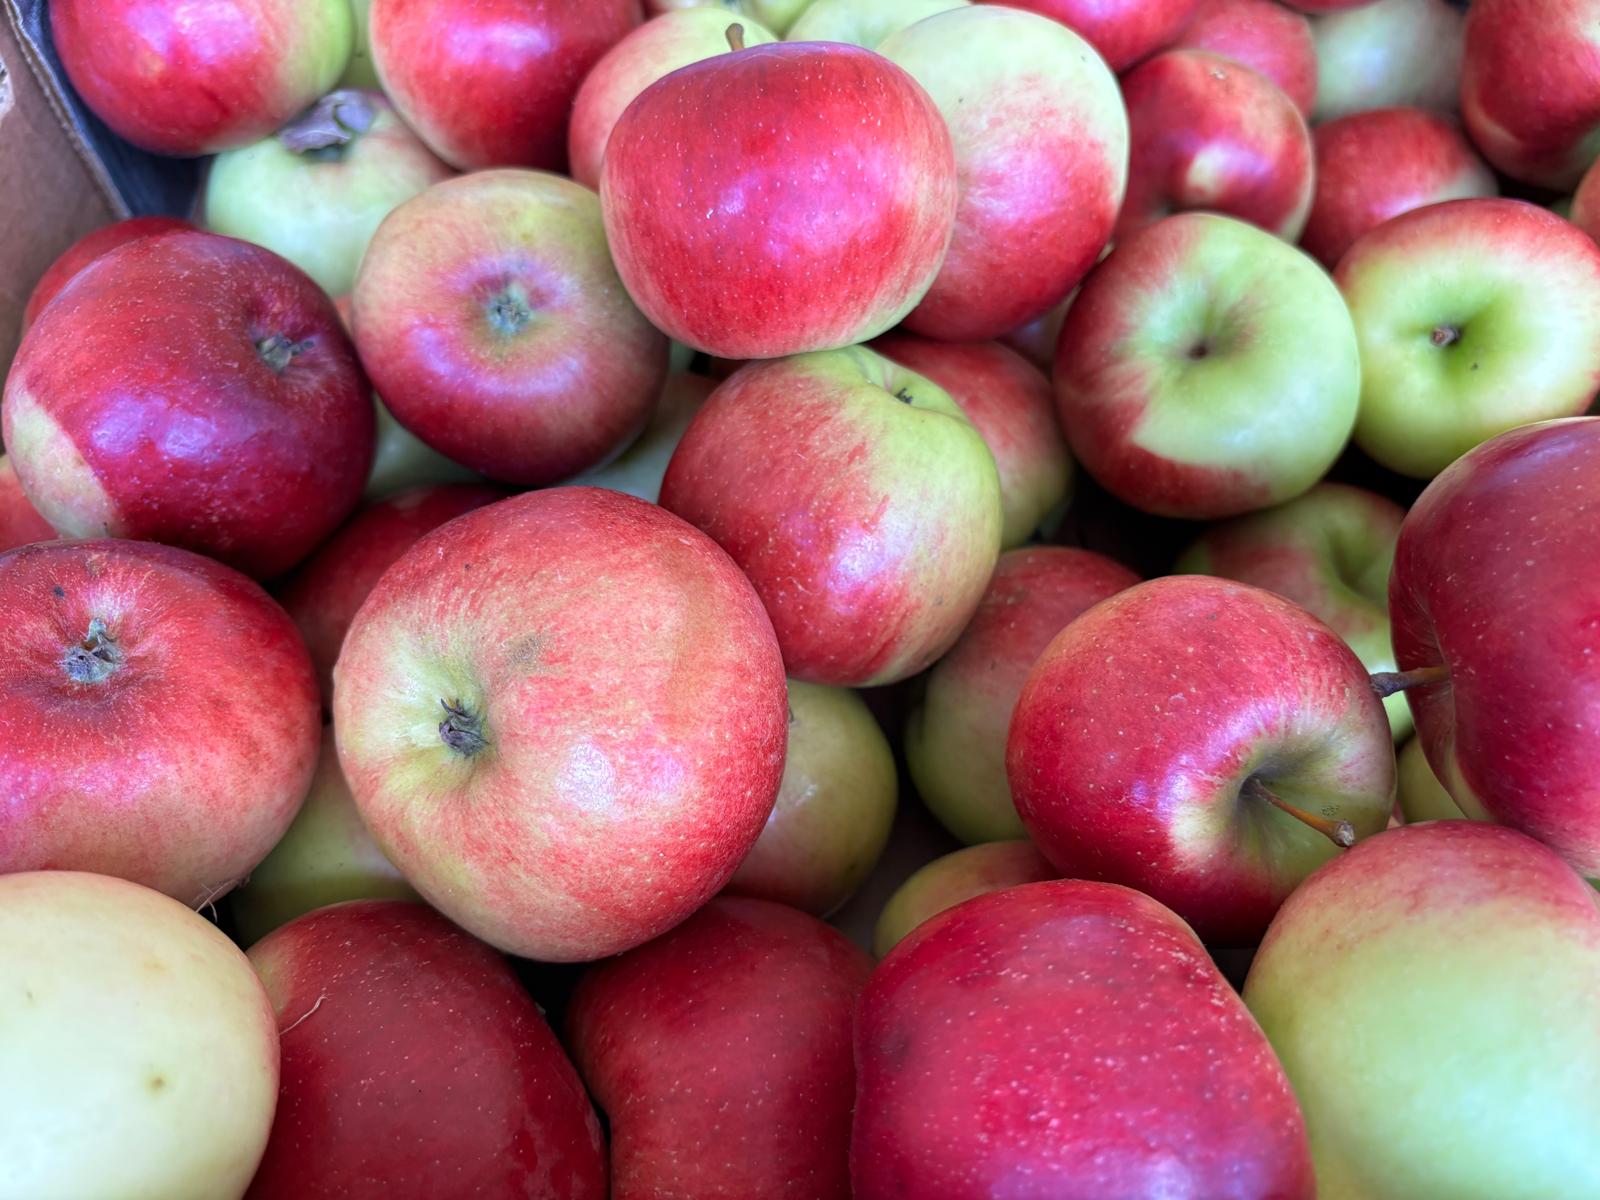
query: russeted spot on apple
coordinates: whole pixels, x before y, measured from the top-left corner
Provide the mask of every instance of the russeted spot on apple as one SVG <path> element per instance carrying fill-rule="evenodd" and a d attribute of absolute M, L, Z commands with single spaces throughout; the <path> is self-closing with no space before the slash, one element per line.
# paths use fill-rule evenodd
<path fill-rule="evenodd" d="M 102 683 L 124 664 L 125 656 L 101 618 L 95 617 L 90 621 L 85 638 L 80 642 L 67 648 L 61 660 L 62 669 L 72 681 L 83 684 Z"/>
<path fill-rule="evenodd" d="M 488 744 L 488 739 L 484 731 L 483 717 L 459 699 L 447 700 L 442 698 L 440 702 L 446 716 L 439 726 L 439 735 L 445 745 L 463 757 L 470 759 L 483 750 Z"/>

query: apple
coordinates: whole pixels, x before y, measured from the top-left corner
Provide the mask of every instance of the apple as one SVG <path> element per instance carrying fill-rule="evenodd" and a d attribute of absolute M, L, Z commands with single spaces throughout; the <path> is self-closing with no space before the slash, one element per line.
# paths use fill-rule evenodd
<path fill-rule="evenodd" d="M 1393 470 L 1422 479 L 1433 476 L 1472 447 L 1505 430 L 1539 420 L 1582 413 L 1593 398 L 1600 373 L 1600 247 L 1570 223 L 1533 204 L 1511 199 L 1477 198 L 1433 204 L 1395 217 L 1360 236 L 1342 258 L 1335 273 L 1359 338 L 1362 374 L 1360 411 L 1354 439 L 1369 456 Z"/>
<path fill-rule="evenodd" d="M 1321 16 L 1311 22 L 1317 60 L 1317 95 L 1313 118 L 1320 122 L 1362 111 L 1395 106 L 1412 106 L 1451 115 L 1457 111 L 1464 36 L 1464 11 L 1447 0 L 1377 0 L 1371 3 Z"/>
<path fill-rule="evenodd" d="M 761 832 L 778 794 L 784 759 L 787 706 L 781 654 L 758 595 L 715 543 L 659 507 L 607 489 L 561 488 L 518 496 L 468 513 L 429 533 L 387 570 L 354 618 L 334 671 L 334 721 L 340 760 L 363 818 L 378 845 L 425 899 L 472 933 L 509 952 L 546 961 L 589 960 L 628 949 L 675 926 L 723 887 Z"/>
<path fill-rule="evenodd" d="M 52 526 L 68 537 L 106 536 L 158 540 L 208 554 L 262 579 L 278 575 L 302 559 L 340 523 L 358 501 L 373 451 L 373 415 L 363 378 L 332 303 L 306 275 L 268 250 L 210 233 L 175 232 L 133 241 L 95 259 L 45 308 L 23 341 L 6 382 L 1 416 L 6 447 L 29 499 Z"/>
<path fill-rule="evenodd" d="M 565 169 L 568 122 L 574 98 L 585 75 L 611 47 L 643 20 L 639 0 L 588 0 L 535 4 L 522 0 L 371 0 L 369 19 L 370 52 L 383 89 L 406 122 L 439 157 L 462 171 L 496 167 L 527 167 L 553 171 Z"/>
<path fill-rule="evenodd" d="M 397 1196 L 544 1196 L 575 1200 L 606 1200 L 606 1156 L 599 1123 L 576 1071 L 534 1003 L 503 958 L 422 904 L 398 900 L 357 900 L 313 911 L 274 931 L 248 953 L 272 1003 L 283 1048 L 279 1112 L 249 1200 L 385 1200 Z"/>
<path fill-rule="evenodd" d="M 1058 305 L 1091 268 L 1110 237 L 1128 180 L 1128 123 L 1114 77 L 1082 37 L 1043 16 L 1008 8 L 967 6 L 929 17 L 888 38 L 878 50 L 925 86 L 949 124 L 961 186 L 950 247 L 929 291 L 904 322 L 908 330 L 945 340 L 972 341 L 994 338 Z"/>
<path fill-rule="evenodd" d="M 1056 871 L 1031 843 L 1025 839 L 990 842 L 967 846 L 929 862 L 905 880 L 883 908 L 874 931 L 874 953 L 882 959 L 911 932 L 936 915 L 977 896 L 1025 884 L 1059 878 Z"/>
<path fill-rule="evenodd" d="M 1179 35 L 1194 11 L 1196 0 L 1007 0 L 1006 6 L 1033 12 L 1054 19 L 1085 38 L 1113 71 L 1120 73 L 1140 60 L 1172 43 Z M 1000 0 L 978 0 L 979 3 L 996 3 Z"/>
<path fill-rule="evenodd" d="M 722 896 L 659 940 L 588 970 L 580 980 L 567 1015 L 568 1041 L 580 1071 L 611 1124 L 612 1196 L 619 1200 L 706 1200 L 711 1197 L 760 1198 L 764 1200 L 849 1200 L 848 1143 L 854 1083 L 851 1043 L 852 1010 L 872 967 L 865 953 L 816 918 L 764 900 Z"/>
<path fill-rule="evenodd" d="M 568 133 L 568 153 L 572 178 L 590 188 L 599 188 L 602 158 L 612 129 L 624 110 L 650 84 L 681 67 L 728 52 L 727 31 L 732 20 L 724 7 L 678 9 L 649 19 L 612 46 L 586 76 L 575 97 Z M 767 44 L 778 40 L 777 36 L 751 20 L 741 24 L 746 45 Z"/>
<path fill-rule="evenodd" d="M 251 945 L 272 931 L 313 910 L 344 901 L 362 899 L 416 899 L 416 893 L 380 851 L 365 828 L 338 763 L 331 726 L 324 726 L 316 770 L 310 789 L 293 823 L 269 854 L 228 898 L 240 944 Z"/>
<path fill-rule="evenodd" d="M 1600 171 L 1592 166 L 1585 174 L 1571 199 L 1567 215 L 1571 221 L 1596 241 L 1600 241 Z"/>
<path fill-rule="evenodd" d="M 1283 907 L 1257 953 L 1243 995 L 1281 1059 L 1303 1107 L 1322 1200 L 1432 1200 L 1436 1198 L 1573 1197 L 1600 1194 L 1600 1112 L 1593 1099 L 1600 1082 L 1600 1038 L 1588 1013 L 1600 985 L 1600 919 L 1593 892 L 1554 855 L 1511 829 L 1449 820 L 1396 829 L 1364 843 L 1311 878 Z"/>
<path fill-rule="evenodd" d="M 0 960 L 6 964 L 0 1006 L 0 1074 L 6 1081 L 5 1099 L 0 1101 L 0 1147 L 4 1192 L 11 1197 L 107 1200 L 139 1196 L 175 1200 L 240 1200 L 268 1140 L 278 1093 L 279 1051 L 271 1007 L 242 953 L 216 927 L 164 895 L 119 879 L 64 869 L 0 875 Z"/>
<path fill-rule="evenodd" d="M 1208 519 L 1239 514 L 1294 498 L 1318 482 L 1342 452 L 1356 418 L 1362 374 L 1354 330 L 1339 292 L 1310 257 L 1255 227 L 1215 214 L 1187 213 L 1169 217 L 1129 237 L 1090 275 L 1068 312 L 1060 336 L 1054 373 L 1059 415 L 1075 457 L 1108 491 L 1137 508 L 1161 515 Z"/>
<path fill-rule="evenodd" d="M 218 156 L 209 167 L 202 203 L 208 229 L 265 246 L 299 266 L 333 297 L 350 292 L 366 246 L 383 218 L 398 205 L 453 173 L 404 125 L 379 93 L 344 90 L 330 93 L 300 117 L 265 139 Z"/>
<path fill-rule="evenodd" d="M 954 836 L 967 844 L 1024 837 L 1005 773 L 1006 738 L 1015 706 L 1029 672 L 1038 657 L 1065 626 L 1100 601 L 1139 582 L 1137 574 L 1091 550 L 1037 545 L 1002 554 L 979 606 L 957 643 L 927 674 L 920 702 L 912 709 L 905 729 L 904 748 L 911 779 L 926 806 Z"/>
<path fill-rule="evenodd" d="M 351 300 L 356 347 L 383 402 L 402 425 L 444 456 L 500 481 L 527 486 L 552 483 L 604 462 L 642 431 L 666 373 L 668 343 L 627 299 L 607 249 L 598 200 L 592 191 L 552 174 L 507 169 L 479 172 L 436 184 L 389 214 L 369 244 Z"/>
<path fill-rule="evenodd" d="M 1600 508 L 1600 418 L 1575 418 L 1512 430 L 1466 454 L 1431 483 L 1409 513 L 1399 539 L 1390 594 L 1396 658 L 1414 686 L 1407 692 L 1427 759 L 1463 814 L 1505 823 L 1548 844 L 1586 876 L 1600 877 L 1600 757 L 1591 731 L 1600 720 L 1600 699 L 1589 665 L 1595 649 L 1600 583 L 1590 565 L 1588 532 Z"/>
<path fill-rule="evenodd" d="M 1132 144 L 1126 197 L 1114 231 L 1119 242 L 1173 212 L 1205 210 L 1239 218 L 1291 242 L 1297 238 L 1304 226 L 1313 198 L 1314 160 L 1310 135 L 1301 113 L 1272 80 L 1246 66 L 1208 51 L 1184 49 L 1165 52 L 1133 69 L 1122 80 Z"/>
<path fill-rule="evenodd" d="M 1113 884 L 1068 880 L 1026 884 L 981 896 L 941 913 L 915 930 L 877 967 L 862 996 L 855 1029 L 858 1081 L 851 1149 L 854 1200 L 961 1200 L 1005 1196 L 1077 1200 L 1169 1196 L 1311 1199 L 1315 1190 L 1303 1121 L 1290 1086 L 1260 1030 L 1188 926 L 1153 899 Z"/>
<path fill-rule="evenodd" d="M 158 234 L 195 228 L 189 221 L 167 216 L 147 216 L 118 221 L 98 228 L 80 238 L 58 256 L 38 280 L 28 298 L 23 314 L 20 333 L 25 334 L 43 309 L 73 277 L 101 255 L 124 244 Z"/>
<path fill-rule="evenodd" d="M 1421 738 L 1414 737 L 1405 743 L 1398 755 L 1397 782 L 1397 799 L 1407 824 L 1438 820 L 1462 819 L 1464 815 L 1429 765 Z"/>
<path fill-rule="evenodd" d="M 898 784 L 894 755 L 874 716 L 858 693 L 790 680 L 787 754 L 778 798 L 764 830 L 727 885 L 727 892 L 770 900 L 825 918 L 853 896 L 877 863 L 889 839 L 896 809 Z"/>
<path fill-rule="evenodd" d="M 1173 576 L 1134 586 L 1087 611 L 1059 633 L 1030 671 L 1011 722 L 1005 763 L 1016 808 L 1029 835 L 1064 877 L 1099 879 L 1137 887 L 1174 909 L 1209 943 L 1246 946 L 1258 940 L 1279 905 L 1309 873 L 1357 839 L 1383 831 L 1394 801 L 1395 759 L 1388 721 L 1360 660 L 1336 633 L 1302 608 L 1263 589 L 1211 577 Z"/>
<path fill-rule="evenodd" d="M 875 340 L 870 348 L 946 390 L 975 427 L 994 456 L 999 475 L 1003 518 L 1002 547 L 1019 547 L 1036 533 L 1049 514 L 1066 506 L 1072 487 L 1072 462 L 1055 412 L 1054 393 L 1048 380 L 1016 352 L 996 342 L 963 344 L 939 342 L 903 333 L 893 333 Z"/>
<path fill-rule="evenodd" d="M 1065 300 L 1041 316 L 1010 331 L 997 340 L 1014 350 L 1047 374 L 1052 370 L 1061 327 L 1064 322 L 1066 313 L 1077 293 L 1076 288 Z"/>
<path fill-rule="evenodd" d="M 750 18 L 779 35 L 785 34 L 793 22 L 809 5 L 813 0 L 645 0 L 645 9 L 648 16 L 686 9 L 708 8 L 718 12 L 723 18 L 740 17 Z"/>
<path fill-rule="evenodd" d="M 1494 167 L 1519 181 L 1547 189 L 1570 190 L 1600 153 L 1600 2 L 1596 0 L 1550 0 L 1535 5 L 1524 0 L 1477 0 L 1468 11 L 1460 79 L 1461 110 L 1470 137 Z"/>
<path fill-rule="evenodd" d="M 850 43 L 871 49 L 879 47 L 888 37 L 930 16 L 971 5 L 971 0 L 811 0 L 785 35 L 785 40 L 794 41 Z"/>
<path fill-rule="evenodd" d="M 1295 602 L 1327 625 L 1352 648 L 1370 673 L 1395 671 L 1388 611 L 1389 578 L 1405 510 L 1384 496 L 1348 485 L 1326 482 L 1287 504 L 1212 527 L 1200 536 L 1176 562 L 1175 572 L 1222 577 L 1264 588 Z M 1394 737 L 1405 738 L 1413 724 L 1404 695 L 1394 694 L 1384 701 Z"/>
<path fill-rule="evenodd" d="M 794 43 L 752 46 L 688 65 L 648 86 L 618 118 L 606 147 L 600 189 L 607 238 L 622 280 L 644 314 L 670 337 L 712 356 L 733 359 L 768 358 L 843 347 L 869 339 L 898 323 L 928 292 L 950 241 L 956 209 L 957 171 L 950 135 L 936 105 L 911 76 L 873 52 L 853 46 Z"/>
<path fill-rule="evenodd" d="M 8 456 L 0 453 L 0 552 L 36 542 L 52 540 L 57 536 L 55 530 L 39 515 L 25 495 Z"/>
<path fill-rule="evenodd" d="M 278 589 L 277 596 L 304 638 L 320 682 L 324 706 L 331 705 L 333 669 L 346 634 L 359 608 L 385 571 L 428 532 L 462 514 L 504 498 L 506 493 L 494 487 L 468 484 L 444 484 L 408 490 L 360 510 Z"/>
<path fill-rule="evenodd" d="M 308 788 L 316 758 L 319 722 L 314 672 L 294 625 L 255 583 L 221 564 L 182 550 L 150 543 L 99 541 L 37 543 L 0 554 L 0 734 L 0 794 L 6 797 L 6 837 L 0 841 L 0 872 L 51 868 L 91 871 L 128 878 L 198 907 L 227 892 L 262 859 L 287 829 Z"/>
<path fill-rule="evenodd" d="M 585 472 L 568 480 L 569 484 L 610 488 L 654 503 L 658 501 L 662 480 L 671 457 L 689 424 L 715 388 L 716 381 L 705 376 L 680 371 L 669 374 L 655 409 L 645 430 L 617 457 L 604 465 Z"/>
<path fill-rule="evenodd" d="M 352 54 L 339 81 L 340 87 L 376 90 L 382 88 L 372 59 L 370 39 L 370 12 L 372 0 L 349 0 L 353 19 Z"/>
<path fill-rule="evenodd" d="M 1496 179 L 1452 121 L 1417 108 L 1396 107 L 1359 112 L 1320 124 L 1312 131 L 1316 160 L 1316 188 L 1311 212 L 1299 244 L 1332 271 L 1357 237 L 1394 216 L 1430 204 L 1454 199 L 1495 196 Z"/>
<path fill-rule="evenodd" d="M 891 683 L 921 671 L 949 649 L 975 610 L 998 556 L 1002 521 L 999 482 L 993 458 L 976 429 L 946 391 L 867 348 L 855 347 L 746 366 L 717 388 L 690 426 L 671 459 L 661 489 L 661 505 L 708 533 L 750 579 L 771 617 L 789 674 L 806 682 L 856 687 Z"/>
<path fill-rule="evenodd" d="M 1169 48 L 1207 51 L 1253 69 L 1278 86 L 1304 117 L 1309 118 L 1316 98 L 1318 83 L 1317 63 L 1310 23 L 1304 15 L 1273 0 L 1199 0 L 1191 19 Z"/>

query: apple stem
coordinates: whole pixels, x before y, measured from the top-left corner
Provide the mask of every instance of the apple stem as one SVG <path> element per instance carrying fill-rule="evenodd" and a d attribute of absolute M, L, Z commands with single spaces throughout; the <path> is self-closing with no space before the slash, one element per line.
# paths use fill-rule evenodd
<path fill-rule="evenodd" d="M 446 746 L 467 758 L 471 758 L 485 748 L 488 743 L 483 731 L 483 719 L 470 711 L 460 700 L 450 701 L 441 699 L 440 703 L 447 714 L 446 718 L 439 726 L 439 735 Z"/>
<path fill-rule="evenodd" d="M 1257 776 L 1249 776 L 1241 788 L 1241 795 L 1265 802 L 1285 813 L 1326 837 L 1343 849 L 1354 845 L 1356 838 L 1354 827 L 1349 821 L 1332 819 L 1307 812 L 1288 803 L 1275 794 Z"/>
<path fill-rule="evenodd" d="M 726 29 L 726 38 L 731 51 L 737 52 L 745 49 L 744 27 L 738 23 L 733 23 Z"/>
<path fill-rule="evenodd" d="M 98 617 L 91 619 L 85 639 L 79 644 L 69 647 L 61 661 L 61 666 L 69 678 L 77 683 L 94 684 L 103 682 L 124 663 L 124 655 L 109 633 L 104 622 Z"/>
<path fill-rule="evenodd" d="M 1414 668 L 1406 671 L 1372 673 L 1370 680 L 1372 688 L 1381 699 L 1411 688 L 1432 686 L 1449 680 L 1449 667 L 1441 664 Z"/>
<path fill-rule="evenodd" d="M 1459 328 L 1449 325 L 1441 325 L 1434 328 L 1431 333 L 1430 338 L 1433 345 L 1440 348 L 1445 348 L 1452 345 L 1460 339 L 1461 335 Z"/>
<path fill-rule="evenodd" d="M 376 120 L 376 109 L 369 97 L 357 90 L 346 89 L 329 93 L 278 131 L 278 140 L 289 151 L 299 154 L 327 151 L 334 155 L 358 136 L 367 132 Z"/>

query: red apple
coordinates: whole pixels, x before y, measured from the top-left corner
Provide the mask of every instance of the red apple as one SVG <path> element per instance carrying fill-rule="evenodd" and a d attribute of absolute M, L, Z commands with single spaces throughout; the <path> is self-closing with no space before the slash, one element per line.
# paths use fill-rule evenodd
<path fill-rule="evenodd" d="M 1188 927 L 1154 900 L 1124 887 L 1066 879 L 1028 884 L 981 896 L 938 915 L 913 932 L 878 966 L 861 1000 L 855 1034 L 859 1078 L 851 1150 L 854 1200 L 969 1200 L 1005 1196 L 1077 1200 L 1166 1197 L 1309 1200 L 1316 1192 L 1304 1123 L 1286 1077 L 1264 1035 Z"/>
<path fill-rule="evenodd" d="M 425 534 L 461 514 L 505 498 L 505 492 L 492 487 L 468 484 L 442 484 L 413 489 L 368 506 L 356 514 L 282 585 L 277 596 L 303 635 L 321 684 L 324 704 L 331 705 L 333 667 L 354 616 L 383 573 Z"/>
<path fill-rule="evenodd" d="M 1060 332 L 1066 313 L 1079 291 L 1075 289 L 1065 300 L 1041 316 L 1005 334 L 998 340 L 1009 348 L 1013 349 L 1048 375 L 1052 368 Z"/>
<path fill-rule="evenodd" d="M 373 453 L 374 417 L 366 385 L 332 303 L 307 276 L 270 251 L 206 232 L 174 232 L 127 243 L 90 263 L 47 307 L 24 339 L 5 385 L 3 436 L 27 495 L 50 524 L 69 537 L 115 536 L 168 542 L 210 555 L 260 578 L 275 576 L 299 562 L 343 520 L 359 499 Z"/>
<path fill-rule="evenodd" d="M 610 47 L 643 19 L 639 0 L 587 0 L 550 3 L 513 0 L 372 0 L 368 19 L 371 56 L 383 89 L 408 123 L 439 156 L 463 171 L 507 165 L 560 171 L 565 168 L 568 120 L 582 79 Z"/>
<path fill-rule="evenodd" d="M 572 487 L 522 495 L 466 514 L 426 535 L 386 572 L 356 615 L 335 668 L 334 713 L 340 759 L 363 817 L 380 847 L 422 895 L 468 930 L 507 951 L 548 961 L 596 958 L 635 946 L 680 922 L 724 886 L 757 838 L 779 792 L 785 747 L 786 691 L 780 652 L 757 594 L 716 544 L 657 506 L 609 490 Z"/>
<path fill-rule="evenodd" d="M 1514 179 L 1546 188 L 1565 189 L 1574 186 L 1600 151 L 1600 0 L 1478 0 L 1468 10 L 1460 84 L 1461 108 L 1469 135 L 1491 164 Z"/>
<path fill-rule="evenodd" d="M 1309 119 L 1317 95 L 1317 63 L 1310 23 L 1303 15 L 1272 0 L 1199 0 L 1192 17 L 1170 48 L 1207 51 L 1254 69 L 1279 87 L 1301 113 Z"/>
<path fill-rule="evenodd" d="M 601 463 L 642 430 L 660 390 L 667 366 L 668 343 L 628 300 L 609 257 L 595 193 L 568 180 L 544 173 L 504 170 L 471 174 L 435 185 L 391 213 L 368 246 L 351 301 L 356 344 L 382 400 L 402 425 L 449 458 L 497 479 L 524 485 L 549 484 Z"/>
<path fill-rule="evenodd" d="M 1596 241 L 1600 243 L 1600 169 L 1592 166 L 1585 173 L 1572 198 L 1569 217 L 1571 221 Z"/>
<path fill-rule="evenodd" d="M 855 1074 L 851 1054 L 851 1013 L 872 967 L 865 954 L 819 920 L 768 901 L 723 896 L 656 942 L 589 970 L 580 981 L 568 1014 L 569 1043 L 583 1076 L 611 1123 L 613 1200 L 733 1200 L 849 1200 L 848 1143 Z"/>
<path fill-rule="evenodd" d="M 1062 875 L 1134 885 L 1172 907 L 1209 942 L 1243 946 L 1255 943 L 1286 896 L 1340 847 L 1386 828 L 1395 789 L 1395 759 L 1388 721 L 1360 660 L 1332 630 L 1298 606 L 1262 589 L 1204 576 L 1174 576 L 1141 584 L 1103 602 L 1064 628 L 1034 665 L 1015 708 L 1007 748 L 1007 778 L 1024 827 Z"/>
<path fill-rule="evenodd" d="M 170 156 L 199 156 L 245 145 L 269 134 L 334 86 L 351 57 L 355 31 L 349 0 L 214 0 L 198 5 L 185 0 L 55 0 L 48 6 L 54 46 L 77 94 L 112 131 L 143 149 Z"/>
<path fill-rule="evenodd" d="M 280 1098 L 271 1136 L 247 1200 L 394 1200 L 456 1196 L 545 1196 L 573 1200 L 606 1200 L 607 1168 L 600 1127 L 581 1081 L 550 1028 L 503 958 L 424 905 L 398 900 L 359 900 L 316 910 L 273 932 L 250 950 L 249 957 L 271 1000 L 281 1040 Z"/>
<path fill-rule="evenodd" d="M 0 453 L 0 552 L 31 543 L 56 539 L 57 533 L 38 513 L 26 496 L 8 456 Z"/>
<path fill-rule="evenodd" d="M 889 37 L 877 49 L 925 86 L 950 126 L 961 185 L 951 246 L 928 293 L 906 319 L 906 329 L 933 337 L 966 342 L 997 337 L 1057 305 L 1091 268 L 1110 237 L 1127 183 L 1128 123 L 1114 77 L 1081 36 L 1037 14 L 990 6 L 966 6 L 927 17 Z"/>
<path fill-rule="evenodd" d="M 1422 669 L 1440 677 L 1407 692 L 1429 764 L 1467 816 L 1497 820 L 1547 843 L 1586 876 L 1600 876 L 1600 749 L 1591 733 L 1600 721 L 1600 690 L 1594 682 L 1593 656 L 1600 651 L 1600 578 L 1593 569 L 1590 532 L 1600 513 L 1600 418 L 1577 418 L 1531 425 L 1502 434 L 1464 455 L 1437 477 L 1416 502 L 1401 530 L 1390 593 L 1396 655 L 1401 671 Z"/>
<path fill-rule="evenodd" d="M 749 47 L 686 66 L 646 88 L 619 118 L 607 144 L 600 182 L 606 233 L 622 280 L 647 317 L 670 336 L 702 352 L 730 359 L 768 358 L 853 345 L 895 326 L 927 293 L 949 244 L 956 210 L 957 174 L 951 139 L 940 111 L 913 78 L 874 52 L 843 44 L 793 43 Z"/>
<path fill-rule="evenodd" d="M 892 333 L 874 341 L 871 348 L 946 390 L 980 433 L 995 459 L 999 475 L 1003 515 L 1002 546 L 1020 546 L 1036 533 L 1044 519 L 1067 502 L 1072 484 L 1072 462 L 1055 412 L 1054 393 L 1048 380 L 1016 352 L 995 342 L 962 344 L 934 341 L 902 333 Z"/>
<path fill-rule="evenodd" d="M 998 554 L 1001 525 L 1000 491 L 993 457 L 954 400 L 938 386 L 864 347 L 745 366 L 714 392 L 679 443 L 663 481 L 660 503 L 713 536 L 753 582 L 772 619 L 790 675 L 805 681 L 857 687 L 894 682 L 926 668 L 954 642 L 978 604 Z"/>
<path fill-rule="evenodd" d="M 89 871 L 131 879 L 197 907 L 225 893 L 253 868 L 282 836 L 306 793 L 316 760 L 320 721 L 312 666 L 293 624 L 256 584 L 227 567 L 180 549 L 153 544 L 105 540 L 37 543 L 0 555 L 0 765 L 0 794 L 6 798 L 5 837 L 0 840 L 0 872 L 50 868 Z"/>
<path fill-rule="evenodd" d="M 1400 107 L 1361 112 L 1318 125 L 1313 132 L 1316 161 L 1316 187 L 1311 213 L 1300 239 L 1301 246 L 1331 270 L 1360 234 L 1403 212 L 1445 200 L 1496 195 L 1497 187 L 1494 177 L 1452 121 L 1420 109 Z"/>
<path fill-rule="evenodd" d="M 1005 840 L 967 846 L 936 859 L 914 872 L 894 893 L 882 911 L 874 931 L 874 953 L 882 959 L 912 931 L 936 915 L 977 896 L 1025 884 L 1057 879 L 1058 873 L 1029 840 Z"/>
<path fill-rule="evenodd" d="M 1195 9 L 1195 0 L 1006 0 L 1006 6 L 1034 12 L 1060 22 L 1086 39 L 1114 71 L 1121 72 L 1152 53 L 1171 44 L 1186 24 Z M 1001 0 L 979 0 L 980 3 L 997 3 Z"/>
<path fill-rule="evenodd" d="M 1466 9 L 1447 0 L 1377 0 L 1371 3 L 1317 17 L 1311 22 L 1318 63 L 1318 85 L 1314 119 L 1324 121 L 1361 111 L 1394 106 L 1413 106 L 1451 116 L 1459 111 L 1459 87 Z"/>
<path fill-rule="evenodd" d="M 1132 148 L 1127 195 L 1114 232 L 1118 241 L 1176 211 L 1206 210 L 1234 216 L 1293 242 L 1304 226 L 1313 196 L 1314 159 L 1309 132 L 1300 111 L 1271 80 L 1246 66 L 1203 50 L 1173 50 L 1155 57 L 1127 74 L 1121 81 L 1129 118 Z"/>
<path fill-rule="evenodd" d="M 157 234 L 195 228 L 189 221 L 163 215 L 132 218 L 103 226 L 85 235 L 62 252 L 39 278 L 27 300 L 22 319 L 21 333 L 25 333 L 45 307 L 74 276 L 100 256 L 124 244 Z"/>

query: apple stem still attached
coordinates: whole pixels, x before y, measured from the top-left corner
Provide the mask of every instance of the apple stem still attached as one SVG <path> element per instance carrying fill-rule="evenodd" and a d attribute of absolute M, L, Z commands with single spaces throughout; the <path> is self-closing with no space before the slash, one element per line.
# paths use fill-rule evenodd
<path fill-rule="evenodd" d="M 731 52 L 743 51 L 745 47 L 744 27 L 738 23 L 732 23 L 726 31 L 726 36 Z"/>
<path fill-rule="evenodd" d="M 1392 672 L 1376 672 L 1371 675 L 1371 684 L 1378 697 L 1384 698 L 1412 688 L 1432 686 L 1449 680 L 1449 667 L 1443 664 L 1413 668 L 1409 670 Z"/>
<path fill-rule="evenodd" d="M 1335 820 L 1307 812 L 1290 804 L 1272 792 L 1260 778 L 1252 775 L 1245 781 L 1240 790 L 1242 796 L 1266 802 L 1326 837 L 1340 847 L 1347 848 L 1355 844 L 1356 836 L 1353 825 L 1348 820 Z"/>

